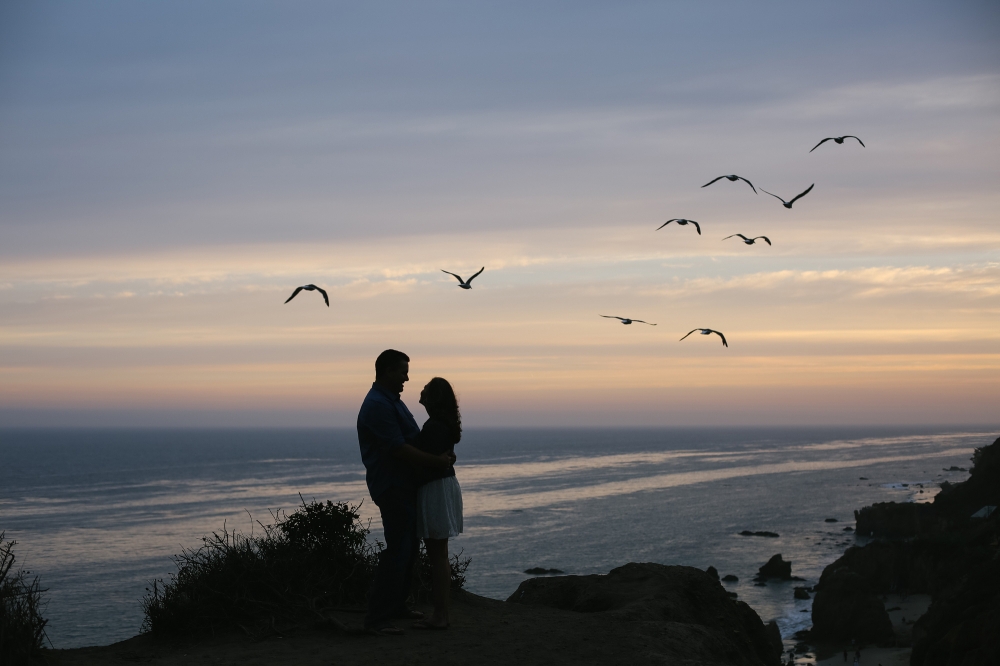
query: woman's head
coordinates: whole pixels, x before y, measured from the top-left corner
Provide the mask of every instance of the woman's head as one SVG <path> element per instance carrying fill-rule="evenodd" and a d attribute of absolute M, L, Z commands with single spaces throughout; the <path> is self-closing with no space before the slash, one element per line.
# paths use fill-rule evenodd
<path fill-rule="evenodd" d="M 426 384 L 421 393 L 419 402 L 426 407 L 428 415 L 432 418 L 441 420 L 451 426 L 456 442 L 460 440 L 461 434 L 461 418 L 456 396 L 449 382 L 443 378 L 435 377 Z"/>

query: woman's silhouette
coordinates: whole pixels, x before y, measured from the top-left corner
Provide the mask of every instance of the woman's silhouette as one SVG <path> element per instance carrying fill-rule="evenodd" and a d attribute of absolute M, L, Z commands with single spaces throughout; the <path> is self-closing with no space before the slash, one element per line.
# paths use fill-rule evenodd
<path fill-rule="evenodd" d="M 448 550 L 448 539 L 463 532 L 463 510 L 461 490 L 452 468 L 427 470 L 423 472 L 422 484 L 418 490 L 417 533 L 424 541 L 432 569 L 432 591 L 434 610 L 430 618 L 413 624 L 415 629 L 446 629 L 449 625 L 449 596 L 451 573 Z M 427 411 L 429 417 L 413 445 L 425 452 L 434 455 L 453 453 L 454 445 L 461 440 L 461 418 L 455 394 L 450 384 L 443 378 L 435 377 L 421 390 L 420 401 Z"/>

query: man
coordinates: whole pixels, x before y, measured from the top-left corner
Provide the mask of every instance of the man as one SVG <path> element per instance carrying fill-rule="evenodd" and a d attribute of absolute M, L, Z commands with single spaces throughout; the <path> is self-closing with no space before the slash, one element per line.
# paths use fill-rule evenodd
<path fill-rule="evenodd" d="M 430 455 L 409 444 L 420 432 L 412 415 L 400 398 L 404 383 L 408 381 L 409 357 L 401 352 L 390 349 L 382 352 L 375 361 L 376 378 L 359 411 L 357 426 L 361 456 L 366 469 L 366 479 L 370 495 L 380 510 L 386 547 L 380 554 L 376 573 L 369 595 L 369 606 L 364 625 L 369 631 L 383 635 L 398 635 L 404 633 L 392 624 L 393 619 L 405 618 L 420 619 L 423 615 L 406 607 L 413 567 L 419 544 L 416 529 L 416 485 L 413 468 L 447 468 L 455 462 L 455 454 Z"/>

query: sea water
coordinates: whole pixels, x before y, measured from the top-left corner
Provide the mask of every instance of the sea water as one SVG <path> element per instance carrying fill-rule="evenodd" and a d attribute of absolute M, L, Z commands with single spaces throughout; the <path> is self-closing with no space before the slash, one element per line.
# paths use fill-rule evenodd
<path fill-rule="evenodd" d="M 466 589 L 499 600 L 510 596 L 532 567 L 556 568 L 570 574 L 604 573 L 629 561 L 689 565 L 739 577 L 726 587 L 752 606 L 765 621 L 776 619 L 785 637 L 810 624 L 810 600 L 793 600 L 793 585 L 814 585 L 823 568 L 859 539 L 852 531 L 854 509 L 879 501 L 931 501 L 942 480 L 963 481 L 968 473 L 944 469 L 968 466 L 974 448 L 994 441 L 997 428 L 569 429 L 472 429 L 468 429 L 456 449 L 465 509 L 465 533 L 452 541 L 452 550 L 471 558 Z M 0 530 L 17 543 L 18 564 L 38 575 L 46 592 L 49 639 L 58 648 L 112 643 L 137 634 L 142 623 L 141 600 L 150 581 L 177 570 L 171 556 L 201 544 L 201 537 L 224 527 L 248 532 L 271 520 L 271 511 L 293 511 L 302 498 L 361 503 L 364 519 L 372 518 L 372 539 L 381 537 L 377 510 L 368 498 L 354 431 L 323 430 L 0 430 Z M 777 552 L 792 563 L 792 573 L 807 582 L 755 585 L 751 579 L 759 567 Z M 777 532 L 778 538 L 740 536 L 741 530 Z"/>

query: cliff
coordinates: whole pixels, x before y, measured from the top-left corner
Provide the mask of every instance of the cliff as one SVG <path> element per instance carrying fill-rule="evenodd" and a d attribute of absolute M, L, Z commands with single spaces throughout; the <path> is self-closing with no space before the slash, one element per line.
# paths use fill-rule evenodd
<path fill-rule="evenodd" d="M 160 666 L 186 666 L 190 664 L 330 666 L 347 666 L 377 663 L 386 666 L 422 663 L 494 666 L 513 664 L 524 666 L 566 663 L 694 666 L 713 665 L 777 666 L 781 645 L 776 627 L 765 626 L 750 607 L 727 596 L 720 583 L 698 569 L 650 564 L 628 564 L 602 576 L 565 576 L 526 580 L 507 603 L 457 591 L 453 600 L 451 629 L 444 631 L 408 631 L 401 637 L 373 637 L 358 630 L 362 615 L 342 608 L 330 618 L 353 629 L 345 632 L 328 625 L 299 630 L 256 641 L 236 632 L 204 638 L 157 640 L 147 634 L 111 646 L 45 651 L 45 663 L 60 666 L 95 666 L 113 663 L 139 662 Z"/>
<path fill-rule="evenodd" d="M 912 666 L 959 664 L 970 666 L 1000 663 L 1000 513 L 985 519 L 970 517 L 984 505 L 1000 505 L 1000 439 L 976 451 L 969 480 L 945 487 L 930 505 L 882 503 L 856 511 L 858 534 L 875 536 L 876 540 L 863 547 L 853 547 L 823 571 L 813 606 L 812 640 L 860 640 L 883 642 L 892 640 L 891 624 L 878 596 L 887 593 L 929 593 L 933 597 L 929 610 L 913 627 Z"/>

